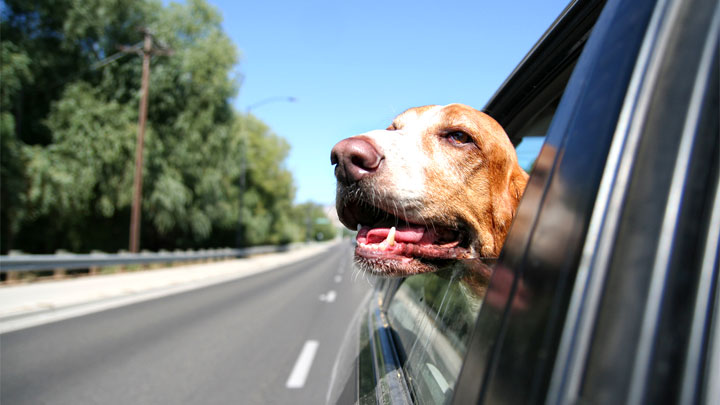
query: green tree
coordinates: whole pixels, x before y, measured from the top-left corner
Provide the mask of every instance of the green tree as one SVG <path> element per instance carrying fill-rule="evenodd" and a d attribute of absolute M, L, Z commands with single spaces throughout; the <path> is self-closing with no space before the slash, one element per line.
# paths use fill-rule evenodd
<path fill-rule="evenodd" d="M 24 203 L 23 192 L 26 187 L 24 176 L 24 160 L 22 154 L 22 144 L 15 135 L 16 129 L 15 118 L 9 109 L 17 99 L 23 86 L 30 84 L 33 78 L 30 68 L 30 59 L 27 54 L 14 44 L 7 41 L 0 41 L 0 204 L 0 244 L 5 244 L 18 231 L 22 213 L 21 208 Z"/>
<path fill-rule="evenodd" d="M 289 146 L 255 118 L 239 116 L 228 102 L 238 89 L 232 73 L 238 61 L 238 52 L 221 27 L 221 15 L 203 0 L 193 0 L 163 7 L 161 1 L 139 0 L 60 0 L 52 2 L 5 1 L 0 28 L 2 40 L 2 234 L 1 249 L 18 248 L 31 252 L 46 252 L 61 248 L 82 252 L 92 249 L 115 250 L 127 247 L 141 70 L 140 57 L 117 54 L 119 46 L 141 42 L 140 26 L 152 30 L 156 44 L 174 52 L 171 56 L 155 56 L 152 60 L 143 178 L 142 248 L 149 249 L 234 245 L 240 228 L 246 244 L 281 243 L 300 239 L 302 230 L 292 219 L 293 182 L 291 174 L 283 165 Z M 247 171 L 243 169 L 241 156 L 247 156 Z M 241 177 L 246 179 L 244 191 L 240 188 Z"/>
<path fill-rule="evenodd" d="M 69 86 L 60 100 L 54 103 L 46 123 L 53 136 L 53 142 L 47 145 L 33 145 L 25 147 L 26 170 L 29 186 L 27 194 L 29 222 L 20 236 L 25 245 L 35 241 L 44 251 L 59 247 L 75 251 L 91 248 L 89 241 L 110 247 L 116 235 L 111 232 L 104 236 L 106 231 L 112 231 L 112 224 L 107 219 L 115 218 L 116 211 L 124 209 L 130 205 L 135 141 L 135 127 L 132 122 L 135 115 L 130 107 L 105 98 L 100 91 L 84 82 L 76 82 Z M 98 227 L 98 221 L 106 226 Z"/>
<path fill-rule="evenodd" d="M 106 131 L 119 126 L 114 112 L 121 108 L 117 100 L 94 90 L 84 94 L 102 79 L 102 71 L 91 69 L 94 63 L 117 51 L 116 46 L 137 38 L 137 33 L 128 28 L 140 24 L 153 7 L 158 10 L 159 5 L 133 0 L 123 0 L 31 2 L 8 0 L 3 5 L 0 26 L 3 53 L 2 148 L 2 236 L 0 248 L 5 251 L 13 247 L 34 251 L 46 251 L 62 248 L 80 248 L 82 239 L 92 241 L 92 237 L 74 224 L 93 222 L 74 217 L 83 203 L 87 206 L 94 205 L 84 200 L 95 190 L 83 188 L 92 177 L 88 169 L 73 161 L 81 153 L 80 162 L 85 161 L 98 139 L 97 135 L 84 142 L 81 138 L 97 127 Z M 87 210 L 83 217 L 94 217 L 94 210 Z M 79 111 L 76 107 L 90 107 L 93 111 Z M 95 103 L 112 101 L 107 108 Z M 93 230 L 99 228 L 96 223 L 86 228 Z M 72 118 L 57 116 L 64 113 L 71 114 Z M 121 127 L 132 129 L 129 122 Z M 72 133 L 74 129 L 82 129 L 78 134 Z M 33 63 L 22 63 L 23 58 Z M 123 117 L 133 118 L 124 112 Z"/>
<path fill-rule="evenodd" d="M 302 231 L 296 222 L 292 222 L 292 200 L 295 192 L 291 172 L 277 162 L 284 162 L 290 147 L 285 140 L 273 134 L 265 124 L 251 115 L 242 117 L 238 123 L 237 132 L 241 137 L 241 145 L 247 145 L 247 154 L 240 157 L 247 160 L 246 176 L 245 181 L 246 187 L 242 200 L 242 244 L 250 245 L 284 243 L 299 240 Z"/>
<path fill-rule="evenodd" d="M 54 101 L 60 98 L 66 86 L 77 80 L 85 80 L 95 84 L 103 72 L 91 69 L 93 63 L 117 52 L 117 45 L 133 43 L 139 40 L 136 28 L 151 19 L 160 8 L 160 3 L 137 0 L 62 0 L 39 2 L 30 2 L 22 0 L 4 0 L 0 24 L 0 38 L 32 61 L 27 67 L 27 74 L 33 81 L 26 81 L 16 92 L 9 105 L 3 105 L 3 111 L 12 111 L 17 139 L 29 145 L 41 144 L 45 145 L 52 142 L 52 133 L 44 122 Z"/>
<path fill-rule="evenodd" d="M 294 209 L 294 220 L 303 229 L 301 239 L 309 241 L 323 241 L 333 239 L 336 235 L 338 231 L 332 224 L 327 216 L 324 206 L 311 202 L 307 202 L 297 205 Z"/>

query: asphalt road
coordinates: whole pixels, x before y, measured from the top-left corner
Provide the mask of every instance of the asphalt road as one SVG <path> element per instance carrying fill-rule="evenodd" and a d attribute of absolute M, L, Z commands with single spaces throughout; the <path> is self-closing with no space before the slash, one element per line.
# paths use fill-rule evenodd
<path fill-rule="evenodd" d="M 325 402 L 332 366 L 343 336 L 359 302 L 371 287 L 362 277 L 354 279 L 350 261 L 351 247 L 348 242 L 321 254 L 281 268 L 239 280 L 150 301 L 0 335 L 0 403 L 8 404 L 321 404 Z M 287 388 L 290 379 L 296 388 Z"/>

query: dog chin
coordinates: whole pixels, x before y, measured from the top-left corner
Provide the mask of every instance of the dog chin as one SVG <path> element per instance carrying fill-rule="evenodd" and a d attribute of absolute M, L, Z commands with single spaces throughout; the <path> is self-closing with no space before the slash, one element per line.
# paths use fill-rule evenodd
<path fill-rule="evenodd" d="M 416 258 L 393 258 L 367 257 L 360 254 L 356 251 L 354 258 L 355 265 L 362 271 L 376 276 L 387 277 L 405 277 L 424 273 L 435 272 L 440 268 L 436 265 L 428 263 Z"/>

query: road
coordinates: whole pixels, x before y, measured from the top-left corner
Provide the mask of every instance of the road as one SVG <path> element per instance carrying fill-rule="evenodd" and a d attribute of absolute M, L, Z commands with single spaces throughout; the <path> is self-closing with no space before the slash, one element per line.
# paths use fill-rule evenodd
<path fill-rule="evenodd" d="M 354 280 L 351 264 L 351 245 L 347 243 L 305 260 L 264 273 L 230 282 L 97 313 L 0 335 L 0 403 L 5 404 L 279 404 L 321 404 L 325 402 L 332 366 L 343 336 L 359 302 L 371 287 L 361 276 Z"/>

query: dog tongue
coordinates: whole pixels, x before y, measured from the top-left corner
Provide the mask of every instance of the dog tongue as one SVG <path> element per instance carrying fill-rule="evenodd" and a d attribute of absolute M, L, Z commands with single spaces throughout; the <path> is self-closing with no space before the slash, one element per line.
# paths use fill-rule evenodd
<path fill-rule="evenodd" d="M 459 241 L 457 232 L 450 229 L 425 228 L 421 226 L 405 225 L 391 228 L 362 226 L 358 232 L 356 254 L 369 259 L 382 259 L 407 261 L 413 258 L 436 259 L 457 259 L 469 257 L 469 250 L 458 246 Z"/>
<path fill-rule="evenodd" d="M 402 243 L 425 244 L 431 244 L 434 239 L 430 232 L 427 232 L 427 229 L 419 226 L 415 227 L 412 226 L 396 227 L 395 232 L 394 241 Z M 380 243 L 387 238 L 391 230 L 390 228 L 373 228 L 365 226 L 361 228 L 356 238 L 360 241 L 367 240 L 363 243 Z"/>

